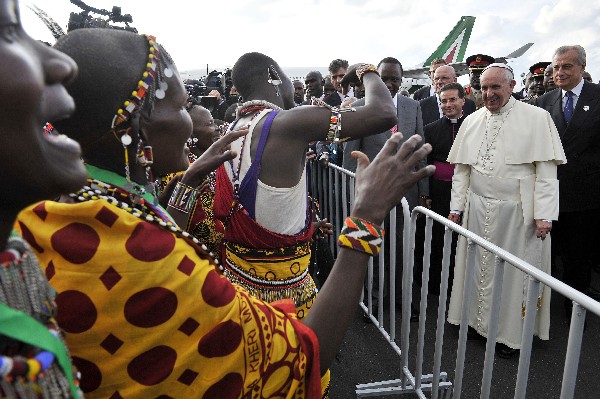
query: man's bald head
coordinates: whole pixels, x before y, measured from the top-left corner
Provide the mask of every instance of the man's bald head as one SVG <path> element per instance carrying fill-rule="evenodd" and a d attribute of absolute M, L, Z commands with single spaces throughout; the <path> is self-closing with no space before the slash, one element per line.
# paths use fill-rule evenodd
<path fill-rule="evenodd" d="M 447 84 L 457 81 L 456 73 L 453 67 L 446 65 L 442 65 L 437 68 L 434 73 L 433 82 L 435 87 L 436 93 L 439 93 L 440 89 Z"/>
<path fill-rule="evenodd" d="M 323 78 L 321 72 L 317 71 L 311 71 L 306 75 L 305 80 L 307 100 L 313 97 L 321 97 L 323 94 L 323 82 L 324 84 Z"/>

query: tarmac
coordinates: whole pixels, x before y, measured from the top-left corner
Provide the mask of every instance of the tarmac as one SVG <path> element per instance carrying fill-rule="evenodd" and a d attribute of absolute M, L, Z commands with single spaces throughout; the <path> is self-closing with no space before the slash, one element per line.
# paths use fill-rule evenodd
<path fill-rule="evenodd" d="M 330 399 L 356 398 L 356 385 L 361 384 L 401 378 L 400 356 L 396 353 L 374 325 L 365 321 L 362 309 L 358 308 L 355 319 L 331 368 Z M 566 319 L 562 295 L 553 292 L 551 303 L 550 341 L 543 341 L 534 336 L 527 390 L 527 399 L 560 398 L 562 379 L 569 329 L 569 324 Z M 578 399 L 600 398 L 600 317 L 588 312 L 586 317 L 587 325 L 583 337 L 575 394 Z M 468 340 L 461 398 L 480 398 L 486 340 Z M 490 398 L 513 398 L 519 359 L 517 355 L 511 359 L 505 359 L 495 356 Z M 438 296 L 429 295 L 428 300 L 425 340 L 423 374 L 432 373 Z M 448 381 L 453 382 L 458 338 L 458 327 L 445 322 L 445 328 L 441 371 L 448 372 Z M 412 321 L 410 334 L 409 369 L 415 375 L 415 369 L 418 323 Z M 402 395 L 377 396 L 384 399 L 397 398 L 418 398 L 415 393 Z M 594 272 L 592 286 L 600 287 L 600 276 Z M 397 344 L 400 345 L 400 314 L 397 323 Z"/>

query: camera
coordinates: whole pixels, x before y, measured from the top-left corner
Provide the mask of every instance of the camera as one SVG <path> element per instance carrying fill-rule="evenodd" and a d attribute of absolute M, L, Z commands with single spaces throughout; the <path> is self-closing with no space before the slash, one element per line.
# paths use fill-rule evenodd
<path fill-rule="evenodd" d="M 192 103 L 195 105 L 200 105 L 208 110 L 212 114 L 214 110 L 216 110 L 218 106 L 218 102 L 217 97 L 213 96 L 199 96 L 192 99 Z"/>
<path fill-rule="evenodd" d="M 199 96 L 203 96 L 207 95 L 209 91 L 204 83 L 200 80 L 188 79 L 183 82 L 186 89 L 190 98 L 194 98 Z"/>
<path fill-rule="evenodd" d="M 89 6 L 80 0 L 71 0 L 71 3 L 82 9 L 83 11 L 79 13 L 71 12 L 67 29 L 69 31 L 82 28 L 104 28 L 125 30 L 137 33 L 137 29 L 128 25 L 132 22 L 132 16 L 129 14 L 122 14 L 121 7 L 113 6 L 112 11 L 96 8 Z M 90 13 L 97 14 L 106 18 L 92 16 Z M 124 26 L 115 25 L 114 23 L 123 23 Z"/>

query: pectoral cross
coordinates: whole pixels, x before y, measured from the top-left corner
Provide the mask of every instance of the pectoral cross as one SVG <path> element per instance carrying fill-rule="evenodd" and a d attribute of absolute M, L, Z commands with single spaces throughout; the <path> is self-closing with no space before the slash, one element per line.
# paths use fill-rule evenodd
<path fill-rule="evenodd" d="M 482 161 L 483 159 L 482 167 L 486 168 L 485 167 L 487 163 L 491 158 L 491 156 L 487 150 L 485 154 L 481 156 Z"/>

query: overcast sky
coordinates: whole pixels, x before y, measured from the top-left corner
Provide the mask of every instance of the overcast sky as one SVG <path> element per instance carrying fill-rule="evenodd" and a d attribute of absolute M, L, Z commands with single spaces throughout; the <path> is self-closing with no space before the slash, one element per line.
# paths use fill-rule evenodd
<path fill-rule="evenodd" d="M 111 10 L 114 5 L 133 16 L 133 24 L 139 32 L 152 34 L 170 52 L 181 71 L 197 68 L 232 66 L 237 58 L 245 52 L 258 51 L 271 56 L 283 67 L 298 67 L 307 66 L 326 67 L 333 58 L 344 58 L 351 62 L 376 62 L 386 56 L 395 56 L 406 67 L 422 63 L 436 48 L 463 14 L 477 17 L 465 56 L 481 52 L 497 57 L 506 55 L 528 42 L 536 43 L 525 55 L 510 63 L 518 76 L 537 61 L 550 61 L 554 48 L 566 44 L 580 44 L 587 50 L 587 68 L 596 83 L 600 78 L 600 0 L 507 0 L 503 1 L 473 0 L 442 1 L 338 0 L 323 1 L 315 0 L 294 1 L 290 0 L 214 0 L 202 1 L 180 0 L 84 0 L 89 6 Z M 34 4 L 43 9 L 66 30 L 69 13 L 81 10 L 66 0 L 20 1 L 23 23 L 28 32 L 38 39 L 53 41 L 49 32 L 25 5 Z"/>

